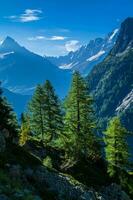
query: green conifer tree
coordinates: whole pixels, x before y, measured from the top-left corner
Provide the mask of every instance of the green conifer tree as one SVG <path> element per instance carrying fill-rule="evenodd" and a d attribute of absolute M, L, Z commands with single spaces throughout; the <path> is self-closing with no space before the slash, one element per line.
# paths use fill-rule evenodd
<path fill-rule="evenodd" d="M 42 142 L 43 141 L 44 135 L 44 125 L 45 127 L 44 120 L 44 91 L 42 86 L 41 85 L 37 85 L 36 89 L 32 98 L 29 104 L 29 108 L 28 109 L 30 117 L 30 124 L 32 131 L 33 131 L 35 136 L 37 136 L 41 137 Z"/>
<path fill-rule="evenodd" d="M 73 160 L 76 160 L 82 156 L 86 157 L 87 159 L 90 155 L 90 157 L 95 158 L 99 156 L 100 150 L 100 146 L 96 136 L 94 133 L 95 125 L 94 118 L 94 114 L 92 106 L 93 106 L 93 102 L 92 98 L 89 93 L 87 85 L 85 81 L 78 72 L 75 72 L 73 76 L 71 88 L 69 93 L 66 99 L 65 104 L 66 115 L 65 116 L 65 128 L 64 132 L 66 137 L 64 141 L 66 146 L 67 152 L 68 157 L 73 157 Z"/>
<path fill-rule="evenodd" d="M 49 80 L 48 82 L 48 79 L 44 85 L 38 85 L 36 90 L 30 103 L 29 109 L 31 125 L 31 129 L 38 135 L 41 135 L 42 141 L 46 144 L 57 138 L 61 132 L 63 127 L 62 116 L 62 112 L 60 106 L 60 102 L 57 96 L 56 95 L 54 90 Z"/>
<path fill-rule="evenodd" d="M 106 147 L 105 145 L 105 148 L 106 158 L 108 165 L 108 172 L 111 177 L 116 177 L 117 179 L 120 175 L 120 171 L 127 169 L 129 164 L 129 154 L 127 141 L 127 137 L 129 133 L 122 125 L 120 121 L 119 117 L 113 117 L 115 118 L 111 119 L 107 128 L 107 129 L 104 134 L 105 135 L 104 139 Z"/>
<path fill-rule="evenodd" d="M 12 108 L 5 97 L 3 97 L 3 93 L 1 87 L 0 88 L 0 130 L 4 130 L 4 129 L 8 131 L 9 133 L 9 138 L 12 139 L 13 139 L 13 138 L 18 136 L 18 125 L 16 116 Z"/>
<path fill-rule="evenodd" d="M 55 93 L 54 89 L 50 82 L 50 81 L 47 80 L 44 85 L 43 87 L 44 91 L 44 121 L 45 125 L 44 130 L 46 138 L 46 141 L 49 142 L 58 138 L 62 131 L 63 127 L 62 113 L 61 109 L 61 105 L 59 100 L 56 94 Z"/>

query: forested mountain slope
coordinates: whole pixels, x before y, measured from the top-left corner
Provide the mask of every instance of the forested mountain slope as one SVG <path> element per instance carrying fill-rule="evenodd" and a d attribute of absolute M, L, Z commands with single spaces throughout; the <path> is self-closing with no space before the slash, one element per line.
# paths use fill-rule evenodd
<path fill-rule="evenodd" d="M 96 111 L 100 122 L 106 122 L 111 117 L 116 114 L 120 114 L 122 118 L 128 129 L 133 130 L 133 97 L 132 93 L 133 85 L 133 18 L 127 18 L 122 24 L 118 38 L 114 47 L 106 58 L 100 64 L 96 65 L 87 78 L 90 89 L 94 97 L 96 104 Z"/>

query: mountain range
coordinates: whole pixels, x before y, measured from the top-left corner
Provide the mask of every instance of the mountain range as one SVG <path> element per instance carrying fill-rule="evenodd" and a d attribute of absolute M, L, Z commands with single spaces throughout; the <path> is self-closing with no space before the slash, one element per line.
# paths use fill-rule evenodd
<path fill-rule="evenodd" d="M 3 93 L 5 97 L 6 95 L 6 97 L 13 108 L 16 114 L 17 113 L 18 115 L 18 119 L 20 116 L 22 112 L 23 114 L 24 110 L 26 110 L 28 102 L 30 101 L 31 97 L 30 95 L 22 95 L 18 93 L 14 93 L 10 91 L 7 89 L 3 88 Z"/>
<path fill-rule="evenodd" d="M 114 45 L 116 41 L 119 31 L 119 29 L 115 29 L 114 31 L 110 33 L 104 38 L 97 38 L 93 40 L 90 41 L 88 45 L 83 46 L 76 51 L 74 52 L 70 52 L 68 55 L 56 57 L 46 57 L 50 62 L 57 66 L 61 69 L 73 71 L 73 70 L 77 70 L 78 71 L 84 75 L 86 75 L 90 72 L 94 65 L 95 65 L 101 62 L 107 55 Z"/>
<path fill-rule="evenodd" d="M 107 122 L 107 120 L 115 115 L 120 115 L 123 121 L 129 130 L 133 130 L 133 18 L 127 18 L 121 25 L 118 37 L 114 46 L 110 52 L 102 62 L 94 67 L 88 76 L 87 75 L 88 84 L 93 95 L 96 103 L 96 112 L 99 120 L 101 124 L 105 126 Z"/>
<path fill-rule="evenodd" d="M 105 38 L 104 39 L 100 38 L 93 40 L 87 45 L 81 47 L 77 52 L 71 52 L 67 55 L 56 58 L 39 56 L 19 45 L 15 40 L 10 37 L 7 37 L 0 46 L 0 80 L 3 80 L 4 93 L 12 104 L 18 114 L 22 112 L 35 88 L 36 84 L 43 83 L 47 78 L 51 81 L 57 92 L 60 97 L 65 97 L 69 87 L 71 76 L 73 70 L 79 70 L 83 75 L 87 74 L 86 79 L 87 79 L 90 90 L 94 97 L 97 116 L 100 123 L 104 128 L 106 126 L 108 119 L 117 114 L 120 115 L 128 129 L 133 130 L 132 120 L 133 122 L 133 86 L 133 18 L 127 18 L 121 25 L 120 29 L 116 29 Z M 81 63 L 76 65 L 70 66 L 70 63 L 75 63 L 77 62 Z"/>
<path fill-rule="evenodd" d="M 32 94 L 37 84 L 42 83 L 46 80 L 48 79 L 51 81 L 55 88 L 57 92 L 60 96 L 64 97 L 68 88 L 69 83 L 70 79 L 70 75 L 67 71 L 63 71 L 51 63 L 51 62 L 44 58 L 34 53 L 29 51 L 25 48 L 19 45 L 15 40 L 8 36 L 2 43 L 0 46 L 0 78 L 3 82 L 3 86 L 13 92 L 23 94 Z"/>

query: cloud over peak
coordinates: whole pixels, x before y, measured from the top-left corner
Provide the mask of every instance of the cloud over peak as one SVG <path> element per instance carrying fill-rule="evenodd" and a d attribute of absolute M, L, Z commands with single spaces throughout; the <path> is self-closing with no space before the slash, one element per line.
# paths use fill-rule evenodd
<path fill-rule="evenodd" d="M 65 47 L 68 52 L 75 51 L 79 49 L 80 47 L 81 46 L 79 41 L 77 40 L 71 40 L 67 42 L 66 41 Z"/>
<path fill-rule="evenodd" d="M 42 40 L 55 41 L 61 41 L 66 39 L 66 37 L 62 36 L 53 36 L 49 37 L 43 36 L 36 36 L 34 37 L 29 37 L 28 40 L 33 41 Z"/>

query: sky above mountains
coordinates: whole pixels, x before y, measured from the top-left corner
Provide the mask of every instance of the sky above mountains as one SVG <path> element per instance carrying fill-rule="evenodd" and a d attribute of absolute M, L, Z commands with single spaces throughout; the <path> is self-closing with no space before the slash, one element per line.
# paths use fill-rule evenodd
<path fill-rule="evenodd" d="M 67 0 L 30 0 L 26 1 L 18 0 L 1 0 L 0 13 L 0 40 L 2 40 L 8 35 L 16 39 L 21 45 L 25 46 L 32 51 L 42 55 L 62 55 L 66 54 L 71 51 L 74 51 L 80 47 L 80 46 L 89 42 L 89 40 L 98 37 L 103 37 L 107 34 L 112 30 L 119 27 L 120 23 L 129 16 L 133 16 L 133 0 Z"/>

